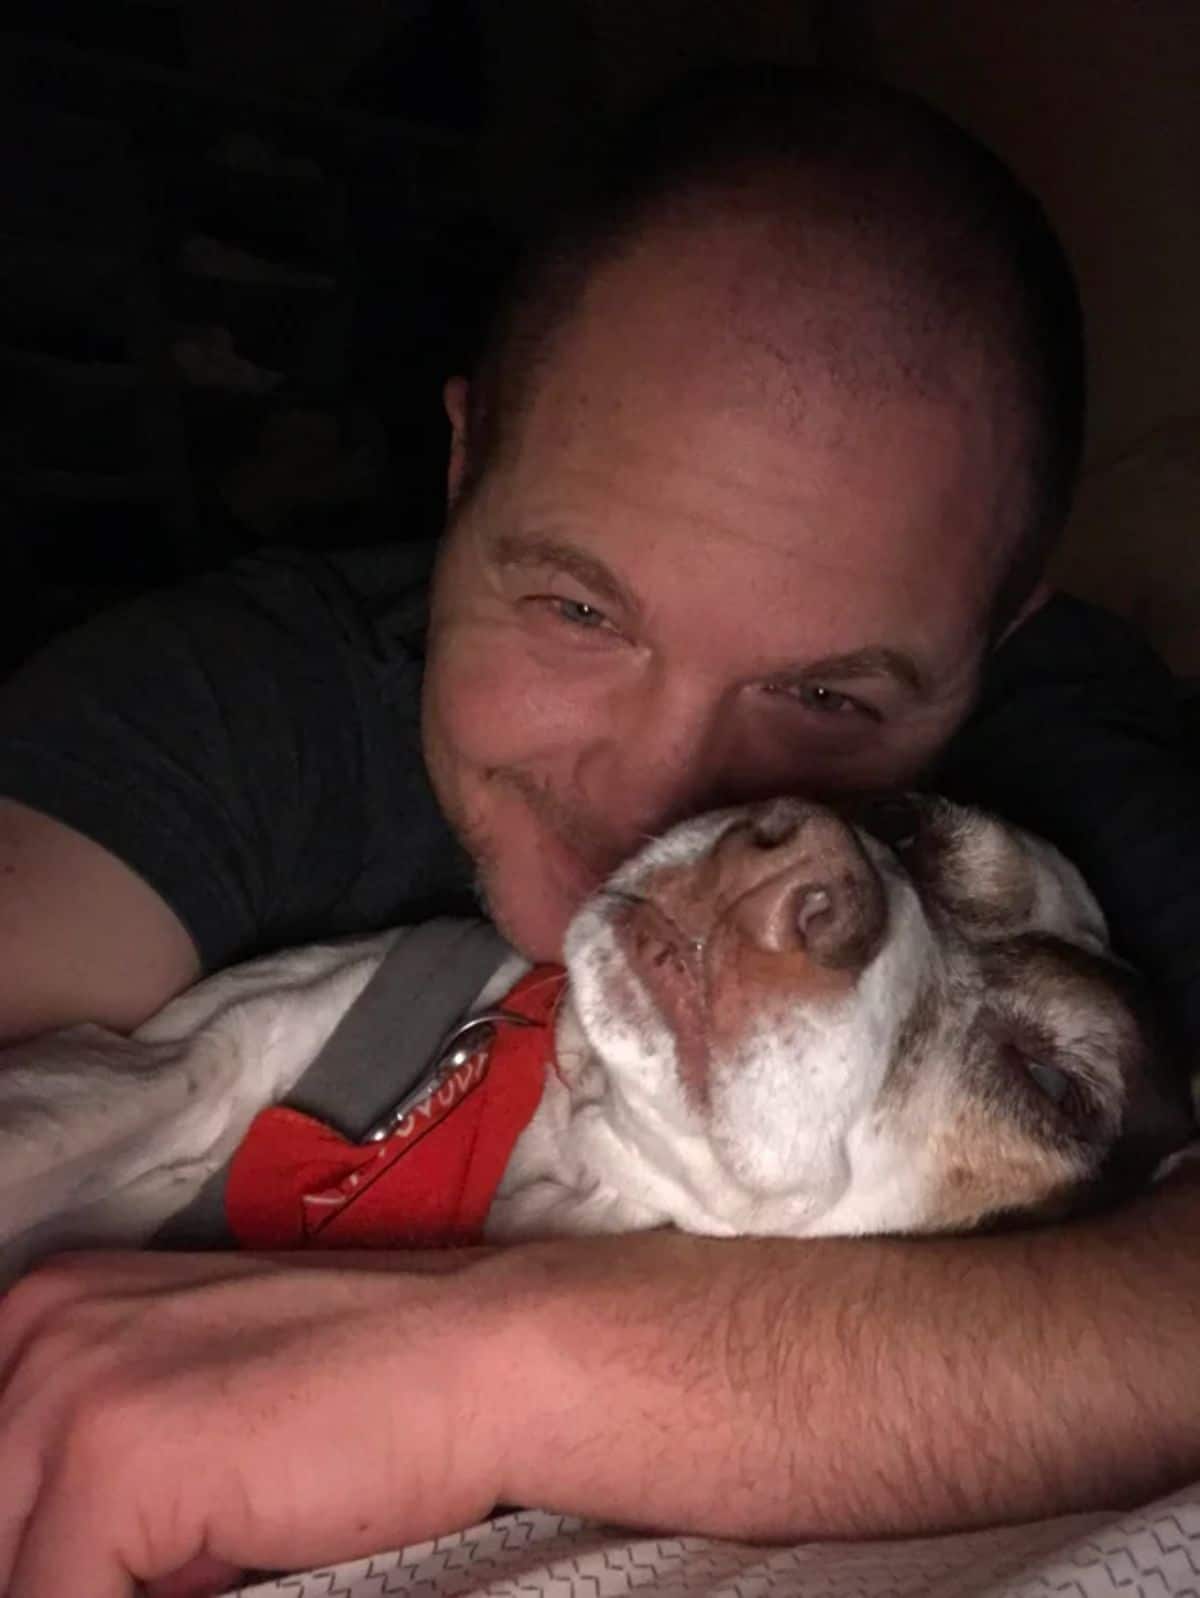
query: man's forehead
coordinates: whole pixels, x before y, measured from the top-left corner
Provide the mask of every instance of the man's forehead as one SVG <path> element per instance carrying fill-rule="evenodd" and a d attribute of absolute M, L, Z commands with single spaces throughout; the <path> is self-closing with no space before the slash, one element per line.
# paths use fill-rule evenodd
<path fill-rule="evenodd" d="M 864 409 L 898 395 L 957 403 L 978 412 L 981 404 L 980 361 L 996 366 L 997 351 L 985 352 L 974 329 L 934 316 L 914 298 L 888 258 L 841 233 L 757 213 L 735 215 L 718 212 L 674 226 L 660 222 L 591 270 L 548 346 L 539 382 L 556 373 L 576 386 L 593 373 L 636 372 L 644 387 L 660 376 L 668 398 L 687 388 L 710 398 L 714 389 L 728 410 L 752 409 L 774 427 L 825 426 L 835 395 Z M 999 386 L 995 369 L 982 374 L 993 395 Z"/>
<path fill-rule="evenodd" d="M 581 546 L 608 561 L 621 580 L 638 590 L 665 581 L 699 594 L 714 575 L 744 624 L 762 604 L 786 599 L 820 653 L 890 645 L 961 657 L 982 632 L 994 570 L 1004 472 L 998 472 L 999 434 L 979 410 L 925 393 L 838 382 L 824 363 L 801 367 L 760 321 L 752 336 L 730 316 L 731 272 L 749 246 L 717 237 L 714 262 L 695 267 L 658 241 L 597 270 L 540 369 L 522 416 L 508 429 L 500 476 L 505 530 Z"/>
<path fill-rule="evenodd" d="M 550 386 L 508 461 L 495 506 L 505 531 L 579 547 L 609 562 L 632 587 L 664 576 L 699 591 L 710 580 L 770 602 L 776 589 L 812 621 L 812 605 L 849 611 L 863 618 L 862 642 L 878 641 L 876 623 L 907 609 L 927 610 L 929 625 L 974 626 L 985 607 L 991 563 L 987 495 L 975 491 L 976 474 L 988 464 L 957 441 L 952 423 L 935 413 L 878 411 L 859 429 L 849 423 L 832 443 L 762 425 L 757 414 L 710 409 L 683 396 L 669 409 L 631 380 L 616 399 L 581 399 L 569 423 L 553 406 Z"/>
<path fill-rule="evenodd" d="M 700 248 L 663 230 L 592 273 L 576 306 L 549 344 L 520 416 L 507 431 L 521 453 L 533 451 L 543 471 L 550 455 L 585 458 L 603 433 L 651 443 L 665 472 L 679 459 L 690 467 L 754 477 L 757 492 L 768 497 L 774 485 L 793 494 L 812 485 L 819 453 L 821 471 L 853 481 L 872 460 L 894 480 L 908 471 L 916 448 L 926 488 L 941 494 L 970 474 L 970 503 L 990 532 L 1000 515 L 998 482 L 1019 465 L 1019 439 L 979 399 L 987 385 L 982 352 L 966 347 L 944 356 L 945 379 L 932 390 L 916 380 L 896 382 L 880 290 L 858 284 L 873 277 L 850 261 L 841 275 L 824 270 L 811 282 L 781 286 L 743 264 L 755 249 L 715 231 Z M 739 427 L 736 447 L 721 448 L 721 435 Z M 702 450 L 688 448 L 703 428 Z"/>

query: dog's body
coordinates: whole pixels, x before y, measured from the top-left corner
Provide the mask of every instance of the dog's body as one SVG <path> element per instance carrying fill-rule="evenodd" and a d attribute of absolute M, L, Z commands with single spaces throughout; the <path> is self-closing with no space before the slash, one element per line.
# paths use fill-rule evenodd
<path fill-rule="evenodd" d="M 1103 919 L 1075 870 L 1044 843 L 938 800 L 901 801 L 852 821 L 816 805 L 782 799 L 689 821 L 648 847 L 583 908 L 567 936 L 567 982 L 555 1021 L 554 1062 L 487 1214 L 485 1235 L 500 1240 L 664 1226 L 717 1235 L 921 1232 L 966 1229 L 1000 1216 L 1066 1212 L 1113 1188 L 1135 1186 L 1191 1134 L 1186 1087 L 1163 1058 L 1134 979 L 1109 957 Z M 199 983 L 126 1040 L 87 1026 L 9 1052 L 0 1063 L 0 1259 L 10 1271 L 51 1248 L 95 1242 L 144 1242 L 234 1150 L 260 1107 L 285 1097 L 380 966 L 394 934 L 261 959 Z M 523 969 L 514 956 L 490 981 L 480 1001 L 492 1005 Z"/>

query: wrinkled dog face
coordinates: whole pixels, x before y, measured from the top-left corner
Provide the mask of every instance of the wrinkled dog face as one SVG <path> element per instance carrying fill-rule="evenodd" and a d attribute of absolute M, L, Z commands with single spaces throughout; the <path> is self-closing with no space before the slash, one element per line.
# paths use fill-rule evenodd
<path fill-rule="evenodd" d="M 1131 1184 L 1186 1136 L 1186 1104 L 1173 1097 L 1134 980 L 1109 958 L 1103 918 L 1075 870 L 1050 847 L 1008 826 L 940 800 L 915 798 L 864 808 L 854 822 L 816 804 L 782 799 L 687 822 L 642 851 L 576 917 L 566 942 L 573 1008 L 563 1037 L 582 1031 L 592 1100 L 597 1071 L 604 1073 L 601 1113 L 628 1169 L 676 1224 L 691 1230 L 795 1235 L 960 1229 L 1012 1212 L 1061 1213 L 1123 1170 Z"/>

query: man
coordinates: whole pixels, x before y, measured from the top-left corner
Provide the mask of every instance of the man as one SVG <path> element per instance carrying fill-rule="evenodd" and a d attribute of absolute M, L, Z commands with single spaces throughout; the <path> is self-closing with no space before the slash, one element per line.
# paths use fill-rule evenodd
<path fill-rule="evenodd" d="M 624 161 L 520 279 L 473 384 L 449 384 L 451 516 L 433 590 L 425 671 L 406 604 L 369 572 L 283 560 L 146 604 L 49 652 L 11 692 L 3 780 L 9 793 L 3 1013 L 12 1036 L 87 1016 L 131 1026 L 207 967 L 266 944 L 403 919 L 464 887 L 462 840 L 494 917 L 530 956 L 552 957 L 580 897 L 644 834 L 712 803 L 787 790 L 854 791 L 908 782 L 929 769 L 977 700 L 988 654 L 1002 638 L 979 709 L 946 758 L 944 777 L 1057 834 L 1097 883 L 1127 950 L 1150 962 L 1184 1020 L 1193 995 L 1200 916 L 1197 794 L 1173 745 L 1169 681 L 1119 627 L 1044 594 L 1038 573 L 1068 501 L 1079 437 L 1080 347 L 1071 279 L 1035 205 L 981 150 L 908 100 L 850 86 L 788 76 L 687 95 L 639 130 L 640 165 Z M 1186 1169 L 1139 1205 L 1104 1221 L 991 1240 L 722 1244 L 664 1234 L 430 1259 L 87 1258 L 37 1272 L 0 1311 L 0 1581 L 14 1598 L 82 1591 L 108 1598 L 187 1566 L 174 1592 L 201 1591 L 231 1565 L 301 1567 L 462 1526 L 500 1501 L 746 1537 L 877 1534 L 985 1523 L 1140 1497 L 1200 1465 L 1200 1405 L 1190 1348 L 1200 1300 L 1200 1186 Z"/>

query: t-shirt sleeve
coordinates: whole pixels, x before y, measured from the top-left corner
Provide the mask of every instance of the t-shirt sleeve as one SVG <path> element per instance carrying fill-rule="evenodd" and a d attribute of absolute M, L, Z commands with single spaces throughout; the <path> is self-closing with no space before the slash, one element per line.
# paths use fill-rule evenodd
<path fill-rule="evenodd" d="M 333 901 L 360 868 L 363 847 L 359 771 L 362 743 L 352 662 L 353 642 L 315 560 L 264 556 L 225 573 L 141 599 L 61 637 L 31 661 L 0 693 L 0 792 L 66 822 L 114 853 L 146 880 L 182 919 L 209 970 L 271 943 L 275 925 L 304 924 L 308 910 Z"/>
<path fill-rule="evenodd" d="M 936 780 L 949 795 L 993 810 L 1054 842 L 1080 869 L 1106 913 L 1115 945 L 1159 987 L 1188 1041 L 1194 1066 L 1200 1066 L 1200 773 L 1186 746 L 1177 684 L 1137 631 L 1119 618 L 1060 594 L 1022 625 L 993 657 L 978 708 L 951 746 Z"/>

